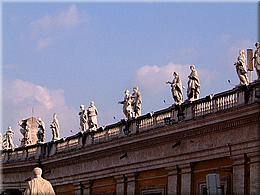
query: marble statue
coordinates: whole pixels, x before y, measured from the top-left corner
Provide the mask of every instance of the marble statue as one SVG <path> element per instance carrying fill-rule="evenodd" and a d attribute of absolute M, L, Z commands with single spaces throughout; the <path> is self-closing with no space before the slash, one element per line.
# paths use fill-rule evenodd
<path fill-rule="evenodd" d="M 142 102 L 142 98 L 141 93 L 138 86 L 137 86 L 133 88 L 133 94 L 131 95 L 132 101 L 132 103 L 134 115 L 135 118 L 141 116 Z"/>
<path fill-rule="evenodd" d="M 253 59 L 254 59 L 254 66 L 256 70 L 258 78 L 259 81 L 260 79 L 260 42 L 256 42 L 255 47 L 256 47 L 256 51 L 255 51 Z"/>
<path fill-rule="evenodd" d="M 3 149 L 7 149 L 5 150 L 12 149 L 12 151 L 15 147 L 13 141 L 13 137 L 14 133 L 11 127 L 9 126 L 4 136 L 3 143 Z"/>
<path fill-rule="evenodd" d="M 21 127 L 20 132 L 22 133 L 23 137 L 23 139 L 21 141 L 21 146 L 26 146 L 31 144 L 31 140 L 29 130 L 27 126 L 27 122 L 26 120 L 22 120 L 18 122 L 18 125 Z"/>
<path fill-rule="evenodd" d="M 50 126 L 50 127 L 52 131 L 52 139 L 53 141 L 61 139 L 60 138 L 60 127 L 59 122 L 57 118 L 57 114 L 55 112 L 53 115 L 53 120 Z"/>
<path fill-rule="evenodd" d="M 240 50 L 239 53 L 239 55 L 237 59 L 237 63 L 236 61 L 234 64 L 236 67 L 237 74 L 240 80 L 240 84 L 243 85 L 247 85 L 249 84 L 249 80 L 247 76 L 246 63 L 246 61 L 245 50 Z"/>
<path fill-rule="evenodd" d="M 39 119 L 38 117 L 37 123 L 38 121 L 38 131 L 37 135 L 38 139 L 38 143 L 45 143 L 46 139 L 46 133 L 45 124 L 40 117 Z"/>
<path fill-rule="evenodd" d="M 24 195 L 55 195 L 55 193 L 52 186 L 50 182 L 42 178 L 42 169 L 38 167 L 37 167 L 33 169 L 34 178 L 28 182 L 27 187 L 24 193 Z"/>
<path fill-rule="evenodd" d="M 172 82 L 168 81 L 167 80 L 166 84 L 170 84 L 171 86 L 171 90 L 173 98 L 176 103 L 177 104 L 179 105 L 183 103 L 183 92 L 182 88 L 183 88 L 181 80 L 179 74 L 176 72 L 174 72 L 173 75 L 174 77 Z"/>
<path fill-rule="evenodd" d="M 86 112 L 85 107 L 84 105 L 80 105 L 80 110 L 79 114 L 80 118 L 80 127 L 81 131 L 87 131 L 88 128 L 87 123 L 87 110 Z"/>
<path fill-rule="evenodd" d="M 193 101 L 198 99 L 199 98 L 200 90 L 200 82 L 197 70 L 196 71 L 195 65 L 191 65 L 190 68 L 191 72 L 189 76 L 188 77 L 188 81 L 187 96 L 189 101 Z"/>
<path fill-rule="evenodd" d="M 123 112 L 127 120 L 128 119 L 129 119 L 133 117 L 132 99 L 130 94 L 129 90 L 125 90 L 125 95 L 124 100 L 119 102 L 121 104 L 123 104 Z"/>
<path fill-rule="evenodd" d="M 3 148 L 3 137 L 1 131 L 0 133 L 0 150 L 4 149 Z"/>
<path fill-rule="evenodd" d="M 98 111 L 93 101 L 91 101 L 87 111 L 88 121 L 89 130 L 91 131 L 95 131 L 98 127 L 98 123 L 97 119 Z"/>

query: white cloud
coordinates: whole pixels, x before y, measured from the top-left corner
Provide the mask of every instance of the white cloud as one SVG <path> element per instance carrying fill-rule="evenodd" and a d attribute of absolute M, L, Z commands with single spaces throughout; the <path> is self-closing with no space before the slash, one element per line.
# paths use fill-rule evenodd
<path fill-rule="evenodd" d="M 8 128 L 6 127 L 11 125 L 15 132 L 15 136 L 16 144 L 20 144 L 18 140 L 22 138 L 21 134 L 19 131 L 20 128 L 17 124 L 18 121 L 22 119 L 29 118 L 32 114 L 32 109 L 33 107 L 35 117 L 40 117 L 45 121 L 47 130 L 47 139 L 51 141 L 51 131 L 49 128 L 52 118 L 53 113 L 57 113 L 60 122 L 61 128 L 61 136 L 67 136 L 73 134 L 69 131 L 73 129 L 73 133 L 76 133 L 78 129 L 78 117 L 77 112 L 74 108 L 67 105 L 65 99 L 64 95 L 64 91 L 60 89 L 48 89 L 47 87 L 39 85 L 26 81 L 17 79 L 17 80 L 7 82 L 3 87 L 3 116 L 4 128 Z"/>
<path fill-rule="evenodd" d="M 189 64 L 184 64 L 186 65 L 180 64 L 169 63 L 166 65 L 147 65 L 143 66 L 137 70 L 136 75 L 137 83 L 139 83 L 145 91 L 150 91 L 150 93 L 160 93 L 167 88 L 165 82 L 167 81 L 171 81 L 173 78 L 172 74 L 175 72 L 179 73 L 183 85 L 185 88 L 188 80 L 188 76 L 190 73 Z M 203 87 L 209 86 L 211 83 L 214 77 L 212 75 L 209 70 L 198 67 L 196 67 L 201 80 L 202 86 Z"/>
<path fill-rule="evenodd" d="M 50 46 L 52 42 L 50 37 L 44 37 L 46 38 L 39 39 L 37 43 L 37 48 L 40 50 L 44 49 Z"/>
<path fill-rule="evenodd" d="M 32 27 L 34 32 L 43 31 L 48 31 L 54 29 L 67 28 L 71 28 L 79 24 L 80 22 L 80 18 L 78 10 L 76 6 L 77 5 L 71 5 L 68 9 L 60 12 L 53 15 L 47 15 L 33 22 L 32 23 Z"/>
<path fill-rule="evenodd" d="M 169 63 L 169 64 L 161 66 L 155 65 L 146 65 L 138 69 L 136 73 L 137 82 L 141 84 L 143 88 L 149 90 L 161 92 L 160 91 L 165 88 L 166 84 L 164 83 L 167 81 L 171 81 L 172 79 L 172 74 L 174 71 L 179 73 L 181 77 L 182 81 L 187 74 L 188 76 L 189 69 L 189 65 L 185 65 Z"/>

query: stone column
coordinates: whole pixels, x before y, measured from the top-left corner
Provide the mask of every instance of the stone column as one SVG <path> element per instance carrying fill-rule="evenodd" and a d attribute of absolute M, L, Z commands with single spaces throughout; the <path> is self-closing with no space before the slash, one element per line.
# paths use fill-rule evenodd
<path fill-rule="evenodd" d="M 168 175 L 168 193 L 166 194 L 176 195 L 177 193 L 177 171 L 176 167 L 171 169 L 166 169 L 169 170 Z"/>
<path fill-rule="evenodd" d="M 75 188 L 74 187 L 75 191 L 75 195 L 90 195 L 91 191 L 91 185 L 90 181 L 84 181 L 82 182 L 78 182 L 74 184 Z"/>
<path fill-rule="evenodd" d="M 259 177 L 260 169 L 260 156 L 256 156 L 254 157 L 250 157 L 250 194 L 256 195 L 260 194 L 260 175 Z"/>
<path fill-rule="evenodd" d="M 185 194 L 186 195 L 191 194 L 191 169 L 190 164 L 184 164 L 186 165 L 182 165 L 180 166 L 181 172 L 181 194 Z"/>
<path fill-rule="evenodd" d="M 245 170 L 244 163 L 244 158 L 243 156 L 239 156 L 231 159 L 235 160 L 234 161 L 233 168 L 233 194 L 236 195 L 244 194 L 244 184 L 245 178 L 244 174 Z"/>
<path fill-rule="evenodd" d="M 114 177 L 116 181 L 116 194 L 119 195 L 123 195 L 124 193 L 124 176 L 122 175 L 118 176 L 116 176 Z"/>
<path fill-rule="evenodd" d="M 127 174 L 127 195 L 135 195 L 136 185 L 136 177 L 135 173 L 131 173 L 133 174 Z"/>
<path fill-rule="evenodd" d="M 74 187 L 75 195 L 83 195 L 83 187 L 81 183 L 74 183 Z"/>

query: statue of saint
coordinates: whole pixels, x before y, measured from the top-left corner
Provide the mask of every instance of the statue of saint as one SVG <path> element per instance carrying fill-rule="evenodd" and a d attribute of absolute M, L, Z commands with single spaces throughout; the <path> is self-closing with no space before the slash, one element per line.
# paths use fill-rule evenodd
<path fill-rule="evenodd" d="M 247 85 L 249 84 L 249 80 L 247 76 L 246 63 L 246 61 L 245 50 L 240 50 L 239 53 L 239 55 L 237 59 L 237 63 L 236 61 L 234 64 L 236 67 L 237 74 L 240 80 L 240 84 L 243 85 Z"/>
<path fill-rule="evenodd" d="M 0 133 L 0 150 L 3 150 L 3 138 L 1 132 Z"/>
<path fill-rule="evenodd" d="M 45 143 L 46 139 L 45 123 L 43 122 L 41 118 L 38 118 L 37 123 L 38 121 L 38 131 L 37 135 L 38 139 L 38 143 Z"/>
<path fill-rule="evenodd" d="M 179 105 L 183 103 L 183 92 L 182 88 L 183 88 L 181 80 L 178 73 L 176 72 L 174 72 L 173 75 L 174 77 L 172 82 L 168 81 L 167 80 L 166 84 L 170 84 L 171 86 L 171 90 L 173 98 L 176 103 L 177 104 Z"/>
<path fill-rule="evenodd" d="M 60 128 L 59 121 L 58 121 L 56 113 L 54 113 L 53 116 L 53 120 L 50 126 L 50 127 L 52 130 L 52 140 L 59 140 L 60 138 Z"/>
<path fill-rule="evenodd" d="M 133 113 L 132 102 L 131 96 L 129 90 L 125 90 L 125 96 L 123 101 L 118 102 L 119 104 L 123 104 L 123 112 L 127 120 L 128 119 L 129 119 L 133 117 Z"/>
<path fill-rule="evenodd" d="M 132 103 L 134 115 L 135 118 L 141 116 L 142 102 L 142 98 L 141 93 L 138 86 L 137 86 L 133 88 L 133 93 L 131 97 L 132 99 Z"/>
<path fill-rule="evenodd" d="M 46 180 L 41 177 L 42 173 L 42 169 L 37 167 L 33 169 L 34 178 L 30 181 L 29 181 L 26 189 L 24 195 L 55 195 L 55 193 L 52 186 L 50 182 Z"/>
<path fill-rule="evenodd" d="M 98 127 L 98 123 L 97 119 L 98 111 L 93 101 L 91 101 L 87 111 L 88 120 L 88 124 L 90 131 L 95 131 Z"/>
<path fill-rule="evenodd" d="M 88 129 L 87 122 L 87 111 L 85 109 L 84 105 L 80 105 L 80 110 L 79 114 L 80 118 L 80 127 L 81 131 L 86 131 Z"/>
<path fill-rule="evenodd" d="M 13 137 L 14 133 L 11 127 L 9 126 L 7 130 L 5 136 L 4 134 L 3 145 L 3 149 L 7 149 L 5 150 L 12 149 L 12 151 L 15 147 L 13 141 Z"/>
<path fill-rule="evenodd" d="M 254 59 L 254 66 L 256 70 L 258 78 L 259 81 L 260 79 L 260 42 L 256 42 L 255 47 L 256 45 L 256 51 L 255 51 L 253 59 Z"/>
<path fill-rule="evenodd" d="M 187 94 L 188 100 L 193 101 L 198 99 L 199 98 L 200 90 L 200 82 L 197 70 L 195 69 L 195 65 L 191 65 L 190 68 L 191 72 L 189 76 L 188 77 L 189 81 L 188 79 L 188 83 Z"/>
<path fill-rule="evenodd" d="M 18 122 L 18 125 L 21 127 L 20 132 L 22 133 L 23 137 L 23 139 L 21 141 L 21 146 L 26 146 L 31 144 L 31 139 L 28 127 L 27 126 L 27 122 L 26 120 L 22 120 Z"/>

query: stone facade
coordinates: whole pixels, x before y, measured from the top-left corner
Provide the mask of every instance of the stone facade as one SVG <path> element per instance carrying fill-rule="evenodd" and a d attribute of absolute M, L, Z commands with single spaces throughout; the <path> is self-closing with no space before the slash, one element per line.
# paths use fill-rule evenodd
<path fill-rule="evenodd" d="M 226 194 L 260 194 L 260 179 L 259 175 L 260 165 L 260 155 L 259 151 L 260 145 L 259 135 L 260 123 L 260 82 L 255 82 L 249 85 L 248 89 L 238 88 L 218 94 L 212 98 L 206 97 L 190 103 L 185 103 L 180 106 L 173 106 L 166 109 L 131 120 L 117 123 L 98 130 L 94 133 L 81 133 L 58 141 L 18 148 L 13 151 L 6 151 L 2 152 L 3 168 L 3 190 L 9 194 L 21 192 L 25 189 L 26 182 L 31 176 L 31 172 L 35 166 L 43 168 L 43 177 L 51 182 L 57 194 L 124 194 L 128 195 L 139 194 L 207 194 L 207 187 L 206 176 L 211 173 L 219 174 L 220 181 L 220 190 Z"/>

